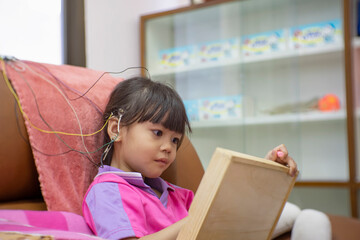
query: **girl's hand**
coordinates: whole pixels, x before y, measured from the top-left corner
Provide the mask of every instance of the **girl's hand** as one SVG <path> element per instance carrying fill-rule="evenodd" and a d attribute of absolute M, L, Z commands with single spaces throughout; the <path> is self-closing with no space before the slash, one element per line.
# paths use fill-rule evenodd
<path fill-rule="evenodd" d="M 297 169 L 297 165 L 295 161 L 288 155 L 288 153 L 287 149 L 284 144 L 281 144 L 268 152 L 265 158 L 279 163 L 288 167 L 289 167 L 289 175 L 294 176 L 298 170 Z"/>

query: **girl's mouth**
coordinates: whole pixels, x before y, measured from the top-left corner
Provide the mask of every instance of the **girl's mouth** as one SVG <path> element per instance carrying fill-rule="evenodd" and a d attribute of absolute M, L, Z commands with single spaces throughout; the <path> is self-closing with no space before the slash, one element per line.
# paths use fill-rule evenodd
<path fill-rule="evenodd" d="M 167 165 L 168 161 L 167 159 L 157 159 L 154 161 L 162 164 Z"/>

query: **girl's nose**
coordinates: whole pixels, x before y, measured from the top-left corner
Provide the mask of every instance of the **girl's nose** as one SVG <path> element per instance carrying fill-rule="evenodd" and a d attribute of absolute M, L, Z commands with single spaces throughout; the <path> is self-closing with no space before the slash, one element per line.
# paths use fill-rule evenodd
<path fill-rule="evenodd" d="M 172 144 L 173 146 L 172 142 L 167 140 L 168 141 L 163 141 L 162 145 L 161 146 L 161 151 L 165 151 L 165 152 L 169 153 L 171 152 L 173 147 Z"/>

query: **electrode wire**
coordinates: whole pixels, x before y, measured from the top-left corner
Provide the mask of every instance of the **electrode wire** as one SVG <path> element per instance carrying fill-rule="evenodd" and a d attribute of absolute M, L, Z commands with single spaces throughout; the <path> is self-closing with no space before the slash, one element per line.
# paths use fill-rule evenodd
<path fill-rule="evenodd" d="M 41 113 L 38 103 L 35 93 L 27 80 L 22 76 L 23 75 L 18 73 L 23 80 L 27 85 L 29 89 L 33 96 L 35 103 L 35 105 L 37 109 L 38 114 L 41 119 L 49 128 L 53 130 L 53 128 L 44 118 Z M 73 151 L 74 151 L 78 152 L 82 154 L 90 160 L 90 162 L 96 165 L 96 164 L 93 159 L 86 156 L 84 152 L 81 152 L 73 148 L 62 139 L 59 135 L 60 134 L 55 133 L 55 136 L 67 147 Z M 36 150 L 38 150 L 37 147 Z M 41 153 L 43 153 L 42 151 Z M 89 151 L 88 153 L 90 153 Z"/>
<path fill-rule="evenodd" d="M 71 150 L 66 151 L 61 153 L 53 154 L 46 153 L 40 150 L 36 147 L 35 146 L 31 146 L 31 148 L 35 149 L 35 150 L 44 155 L 52 157 L 53 156 L 57 156 L 64 155 L 71 152 L 77 152 L 81 154 L 85 157 L 95 166 L 99 166 L 100 163 L 93 162 L 86 154 L 86 152 L 83 152 L 73 148 L 68 145 L 69 144 L 63 143 Z M 14 109 L 18 131 L 21 137 L 24 141 L 25 142 L 30 145 L 30 142 L 26 139 L 21 130 L 20 124 L 19 123 L 18 106 L 17 102 L 15 100 L 14 103 Z M 112 143 L 113 143 L 113 141 L 109 141 L 111 142 L 106 143 L 94 151 L 90 152 L 91 153 L 95 153 L 99 151 L 107 146 Z"/>
<path fill-rule="evenodd" d="M 70 100 L 76 100 L 83 97 L 98 83 L 105 74 L 120 74 L 126 72 L 127 70 L 134 69 L 145 69 L 147 72 L 150 80 L 150 74 L 147 68 L 145 67 L 140 66 L 138 67 L 129 67 L 119 72 L 103 72 L 100 76 L 86 91 L 81 95 L 75 98 L 69 99 Z"/>
<path fill-rule="evenodd" d="M 23 62 L 28 64 L 29 65 L 35 65 L 44 72 L 51 76 L 53 78 L 60 84 L 62 85 L 70 91 L 79 96 L 81 95 L 81 92 L 71 87 L 64 82 L 62 81 L 53 74 L 47 67 L 42 64 L 24 60 Z M 86 96 L 85 95 L 85 99 L 102 115 L 102 112 L 99 106 Z M 73 99 L 70 99 L 66 92 L 64 90 L 61 86 L 59 86 L 62 90 L 69 100 L 73 101 Z M 40 66 L 37 66 L 38 65 Z"/>
<path fill-rule="evenodd" d="M 22 114 L 27 119 L 31 126 L 40 131 L 47 133 L 51 133 L 55 134 L 57 138 L 71 150 L 62 153 L 56 154 L 49 154 L 45 153 L 34 147 L 34 149 L 42 154 L 49 156 L 57 156 L 69 153 L 69 152 L 74 151 L 79 153 L 85 156 L 90 162 L 96 166 L 98 166 L 92 158 L 90 153 L 95 153 L 107 146 L 107 148 L 115 141 L 113 140 L 104 144 L 93 152 L 89 152 L 84 141 L 84 136 L 90 136 L 96 134 L 100 132 L 104 129 L 107 124 L 109 120 L 113 115 L 112 113 L 104 124 L 101 129 L 93 133 L 89 134 L 83 134 L 81 124 L 75 110 L 71 104 L 68 100 L 75 100 L 84 97 L 97 83 L 105 74 L 117 74 L 122 73 L 130 69 L 139 68 L 144 68 L 150 76 L 148 70 L 144 67 L 130 67 L 122 71 L 118 72 L 104 72 L 87 91 L 80 96 L 73 99 L 69 99 L 63 88 L 57 86 L 44 76 L 41 76 L 38 72 L 34 71 L 31 67 L 20 61 L 15 58 L 9 59 L 7 61 L 12 68 L 18 73 L 28 86 L 34 98 L 39 115 L 42 120 L 52 131 L 41 129 L 35 126 L 30 120 L 27 115 L 23 110 L 21 106 L 20 101 L 15 91 L 12 87 L 6 73 L 6 68 L 4 59 L 0 57 L 1 62 L 3 67 L 3 75 L 6 83 L 9 89 L 13 95 Z M 80 129 L 80 134 L 67 133 L 58 131 L 54 131 L 52 127 L 48 124 L 41 114 L 37 100 L 34 92 L 30 85 L 26 80 L 19 72 L 24 72 L 26 68 L 53 86 L 64 98 L 72 109 L 74 113 Z M 86 151 L 86 152 L 79 151 L 69 146 L 58 134 L 77 136 L 82 136 L 82 142 Z M 44 67 L 46 71 L 38 67 L 41 71 L 46 73 L 52 77 L 60 84 L 64 85 L 68 89 L 72 91 L 77 94 L 81 94 L 77 90 L 73 89 L 57 78 L 50 72 L 46 66 L 40 65 L 43 69 Z M 25 138 L 21 132 L 19 123 L 18 122 L 18 115 L 16 110 L 17 125 L 20 134 L 22 138 L 25 142 L 29 143 Z M 101 111 L 98 106 L 86 97 L 87 100 L 95 106 L 96 110 Z M 34 65 L 33 63 L 29 62 L 29 63 Z"/>
<path fill-rule="evenodd" d="M 59 88 L 59 87 L 47 78 L 44 76 L 35 71 L 29 66 L 25 64 L 27 69 L 31 72 L 44 80 L 55 88 L 63 97 L 73 112 L 79 127 L 82 142 L 85 150 L 88 154 L 88 156 L 93 160 L 91 161 L 95 162 L 87 148 L 84 138 L 82 130 L 82 126 L 77 113 L 75 109 L 64 94 Z"/>
<path fill-rule="evenodd" d="M 19 108 L 22 113 L 24 116 L 28 121 L 32 127 L 44 133 L 55 134 L 55 133 L 64 135 L 77 136 L 91 136 L 96 134 L 102 131 L 105 127 L 110 117 L 109 117 L 105 123 L 100 129 L 95 132 L 87 134 L 71 133 L 64 132 L 60 131 L 51 131 L 42 129 L 33 124 L 27 115 L 23 110 L 21 106 L 21 104 L 17 95 L 13 89 L 9 81 L 7 76 L 6 71 L 3 71 L 3 75 L 6 83 L 9 89 L 15 98 L 18 103 Z M 3 67 L 6 67 L 3 65 L 2 63 Z"/>
<path fill-rule="evenodd" d="M 12 87 L 6 73 L 6 66 L 3 60 L 1 62 L 3 69 L 3 74 L 5 81 L 11 92 L 14 96 L 18 103 L 22 113 L 31 124 L 33 126 L 34 126 L 27 115 L 23 110 L 20 103 L 19 98 Z M 79 125 L 81 135 L 82 135 L 82 129 L 81 124 L 78 117 L 76 112 L 72 105 L 70 103 L 62 93 L 57 86 L 47 79 L 31 69 L 30 67 L 26 66 L 25 67 L 36 75 L 37 75 L 44 80 L 56 88 L 64 98 L 65 100 L 73 111 Z M 82 142 L 86 152 L 93 162 L 95 162 L 89 152 L 86 146 L 83 135 L 81 136 Z M 18 74 L 20 74 L 19 71 Z M 43 121 L 45 120 L 43 119 L 42 119 Z"/>

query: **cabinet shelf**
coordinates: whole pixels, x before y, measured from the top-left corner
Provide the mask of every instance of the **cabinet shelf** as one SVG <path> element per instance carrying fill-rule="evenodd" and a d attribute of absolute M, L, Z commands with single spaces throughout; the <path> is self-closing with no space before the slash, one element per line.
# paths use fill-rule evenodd
<path fill-rule="evenodd" d="M 199 70 L 208 69 L 219 67 L 231 66 L 243 64 L 244 65 L 253 63 L 257 63 L 285 59 L 308 56 L 324 54 L 329 54 L 343 51 L 344 47 L 342 43 L 337 44 L 333 44 L 328 46 L 324 46 L 316 48 L 311 48 L 299 50 L 289 50 L 277 53 L 270 54 L 258 56 L 247 57 L 242 59 L 240 58 L 234 60 L 230 60 L 218 62 L 212 62 L 194 65 L 192 66 L 184 67 L 173 69 L 167 69 L 157 70 L 152 73 L 153 76 L 158 77 L 179 73 L 182 73 Z M 360 48 L 360 37 L 353 38 L 353 47 Z"/>
<path fill-rule="evenodd" d="M 213 68 L 217 67 L 221 67 L 238 65 L 242 64 L 243 65 L 254 63 L 256 63 L 286 59 L 305 56 L 310 56 L 314 55 L 327 54 L 343 51 L 343 44 L 335 44 L 333 45 L 325 46 L 317 48 L 313 48 L 298 50 L 289 50 L 277 53 L 270 54 L 243 58 L 240 58 L 233 60 L 214 62 L 205 63 L 201 64 L 173 69 L 167 69 L 157 70 L 152 73 L 153 76 L 157 76 L 159 77 L 172 74 L 183 73 L 193 71 Z M 354 46 L 360 46 L 360 40 L 354 41 Z"/>
<path fill-rule="evenodd" d="M 192 128 L 200 128 L 223 127 L 229 127 L 240 126 L 247 125 L 245 126 L 258 125 L 263 125 L 280 124 L 287 123 L 310 122 L 330 121 L 341 120 L 345 120 L 346 116 L 346 112 L 343 110 L 333 112 L 323 112 L 313 111 L 305 113 L 299 114 L 288 114 L 270 115 L 266 115 L 255 117 L 240 118 L 236 119 L 222 120 L 217 120 L 197 121 L 191 122 Z"/>

